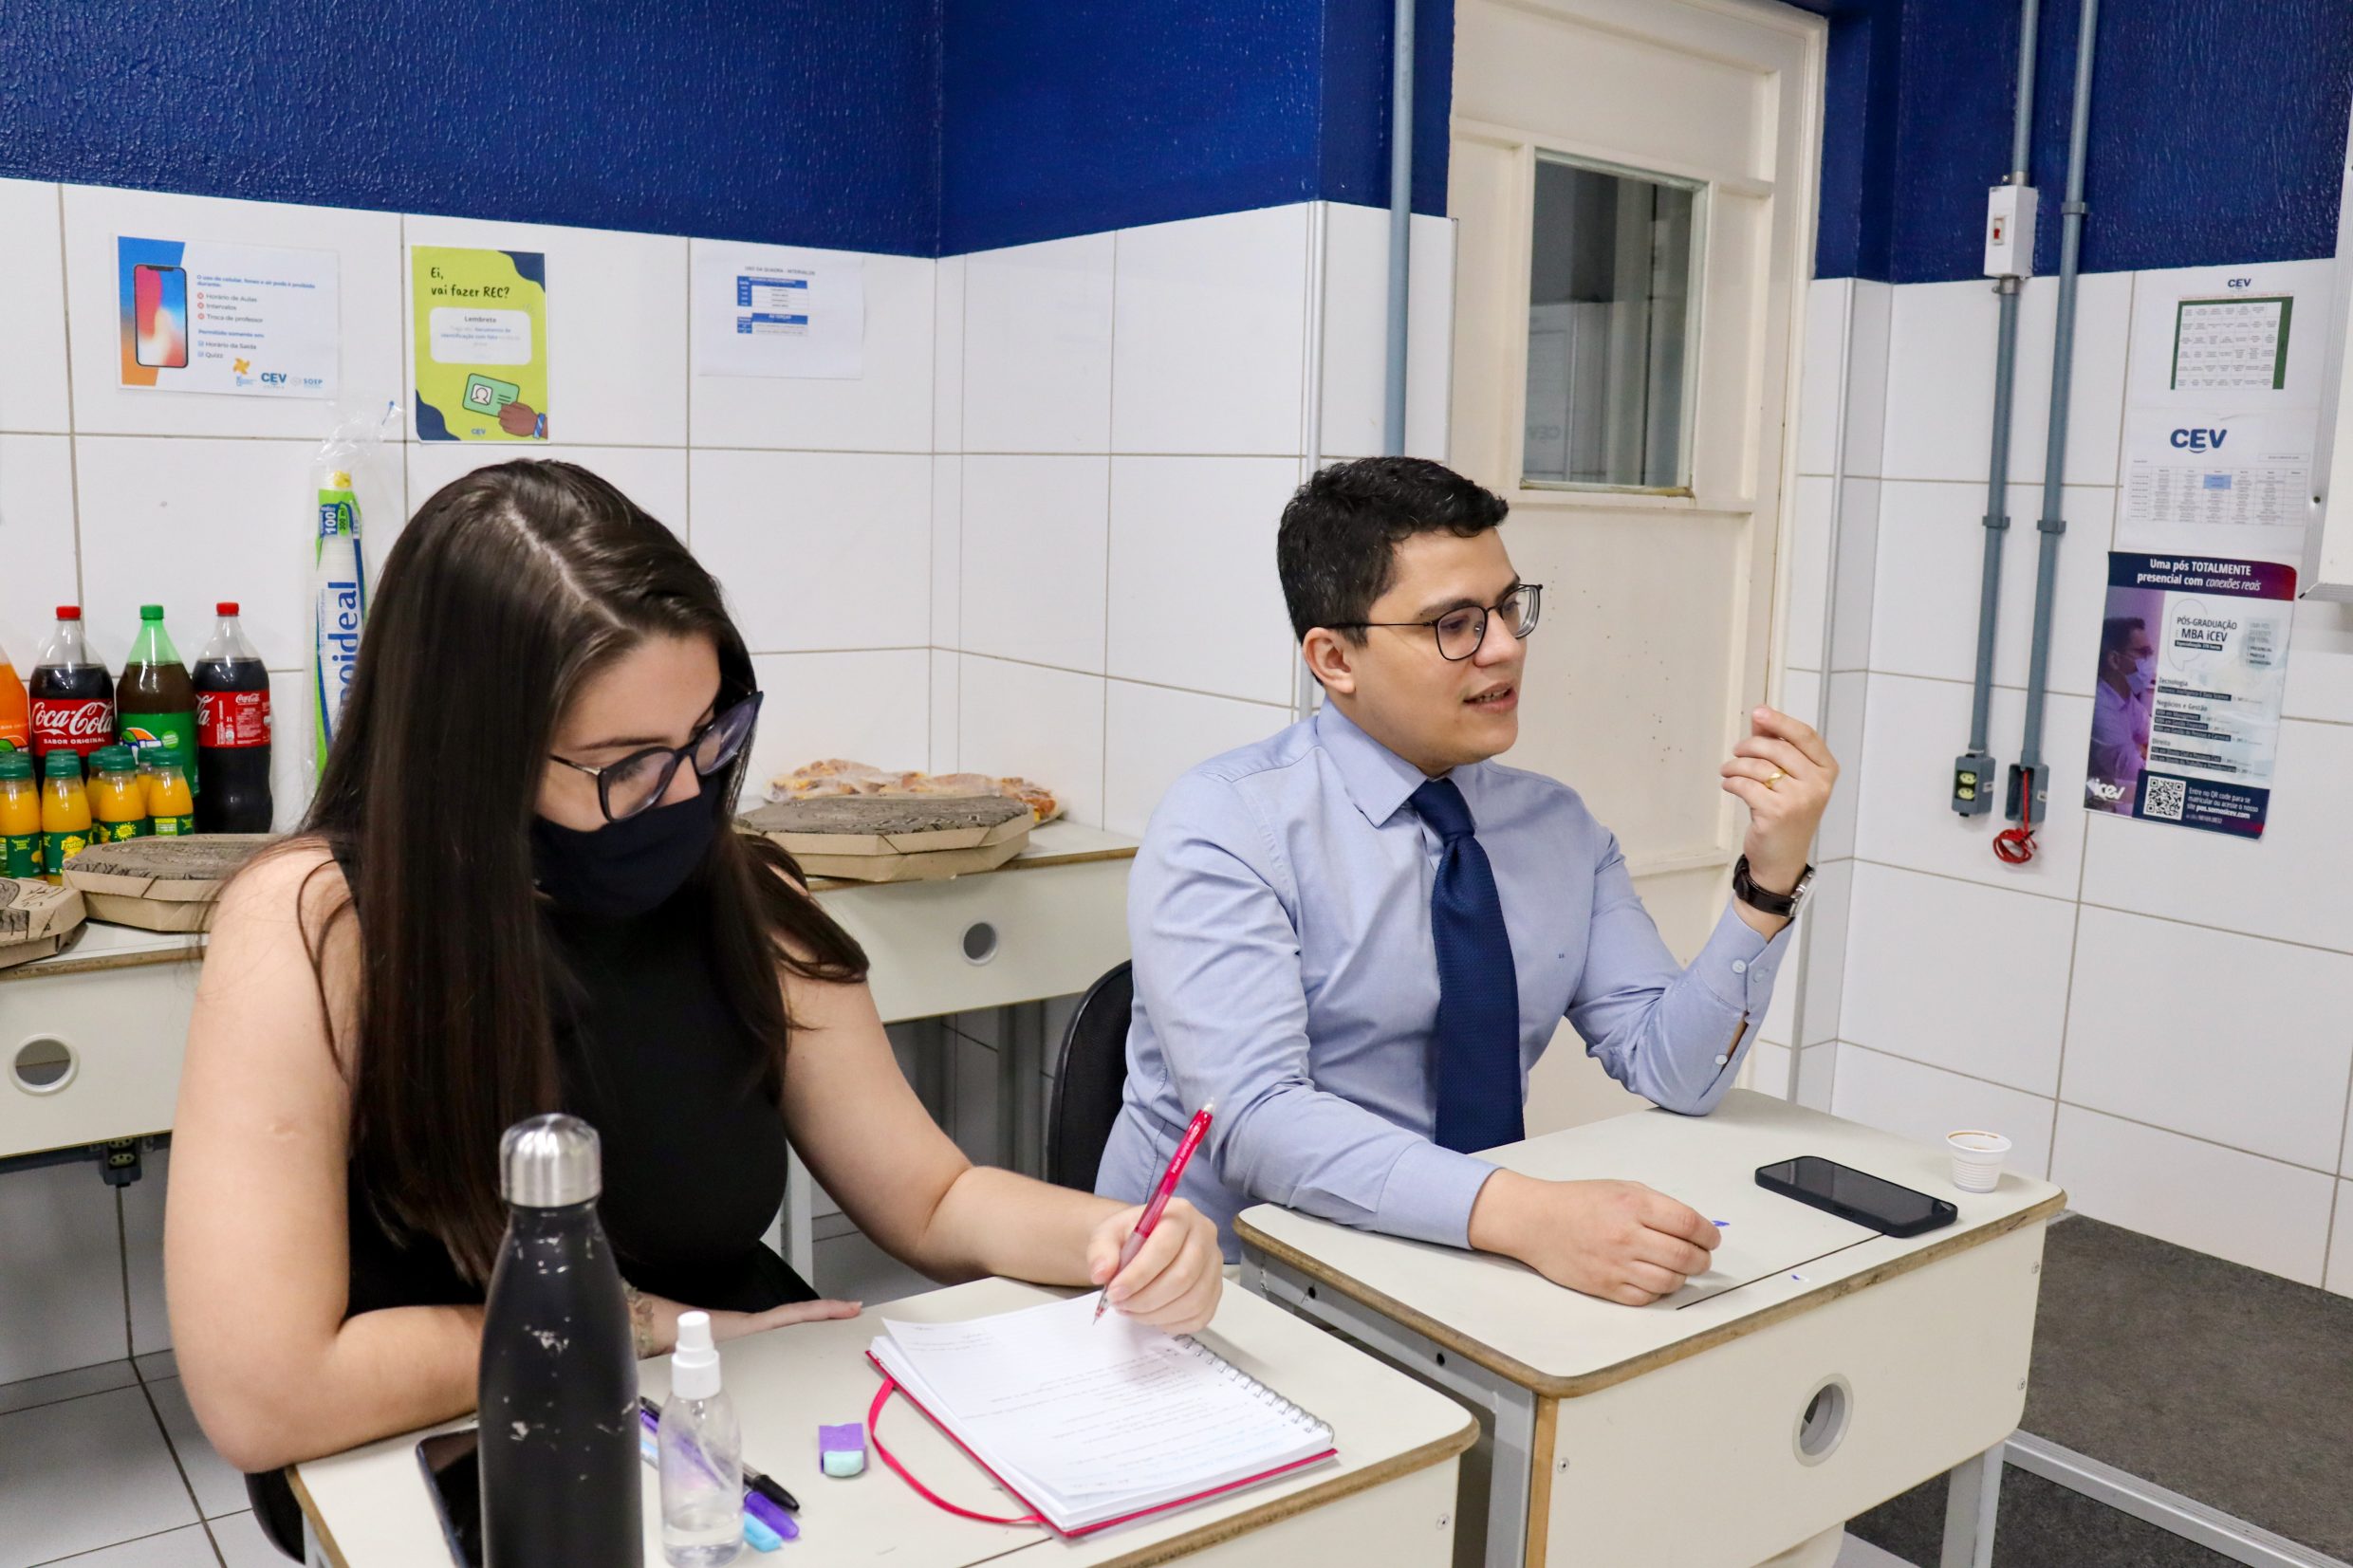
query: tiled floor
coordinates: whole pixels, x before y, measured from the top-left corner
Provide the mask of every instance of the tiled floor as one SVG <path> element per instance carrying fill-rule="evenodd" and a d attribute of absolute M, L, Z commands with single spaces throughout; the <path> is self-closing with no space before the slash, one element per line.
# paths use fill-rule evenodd
<path fill-rule="evenodd" d="M 283 1568 L 285 1562 L 253 1522 L 241 1477 L 212 1451 L 191 1413 L 169 1351 L 0 1386 L 0 1568 L 67 1562 L 74 1568 Z"/>

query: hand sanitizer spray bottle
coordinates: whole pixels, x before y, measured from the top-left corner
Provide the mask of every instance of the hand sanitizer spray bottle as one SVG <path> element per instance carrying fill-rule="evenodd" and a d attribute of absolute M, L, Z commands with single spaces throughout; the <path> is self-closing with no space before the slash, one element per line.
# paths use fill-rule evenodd
<path fill-rule="evenodd" d="M 678 1319 L 669 1395 L 660 1411 L 658 1446 L 664 1557 L 676 1568 L 713 1568 L 735 1560 L 744 1538 L 740 1427 L 733 1404 L 722 1389 L 720 1367 L 707 1313 L 687 1312 Z"/>

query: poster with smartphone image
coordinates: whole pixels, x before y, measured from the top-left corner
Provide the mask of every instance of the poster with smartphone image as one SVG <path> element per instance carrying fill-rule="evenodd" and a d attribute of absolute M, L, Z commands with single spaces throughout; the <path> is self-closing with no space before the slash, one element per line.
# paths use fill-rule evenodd
<path fill-rule="evenodd" d="M 2109 583 L 2101 633 L 2084 803 L 2088 810 L 2259 839 L 2266 823 L 2279 734 L 2296 578 L 2295 568 L 2279 563 L 2181 554 L 2151 555 L 2111 553 Z"/>
<path fill-rule="evenodd" d="M 546 265 L 544 252 L 416 245 L 410 249 L 417 437 L 428 441 L 545 441 L 549 438 Z"/>
<path fill-rule="evenodd" d="M 117 236 L 121 385 L 170 392 L 332 398 L 338 392 L 339 351 L 338 254 L 334 251 L 251 247 L 213 242 Z"/>

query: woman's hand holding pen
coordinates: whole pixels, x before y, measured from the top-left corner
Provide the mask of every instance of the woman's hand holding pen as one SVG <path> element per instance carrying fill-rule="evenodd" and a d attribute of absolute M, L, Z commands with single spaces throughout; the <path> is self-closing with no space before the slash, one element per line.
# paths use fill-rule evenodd
<path fill-rule="evenodd" d="M 1133 1319 L 1181 1335 L 1204 1328 L 1214 1314 L 1223 1286 L 1223 1260 L 1214 1225 L 1183 1198 L 1171 1200 L 1152 1232 L 1124 1270 L 1118 1267 L 1120 1253 L 1143 1213 L 1143 1205 L 1125 1207 L 1105 1215 L 1091 1231 L 1086 1249 L 1089 1281 L 1105 1287 L 1109 1307 Z"/>

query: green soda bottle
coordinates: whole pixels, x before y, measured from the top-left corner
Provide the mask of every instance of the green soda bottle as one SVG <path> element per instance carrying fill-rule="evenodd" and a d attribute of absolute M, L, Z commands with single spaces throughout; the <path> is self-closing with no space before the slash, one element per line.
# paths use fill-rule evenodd
<path fill-rule="evenodd" d="M 140 630 L 120 680 L 117 695 L 117 718 L 121 743 L 132 748 L 138 767 L 150 767 L 164 754 L 178 760 L 193 781 L 196 755 L 196 698 L 193 682 L 165 628 L 161 605 L 142 605 Z"/>

